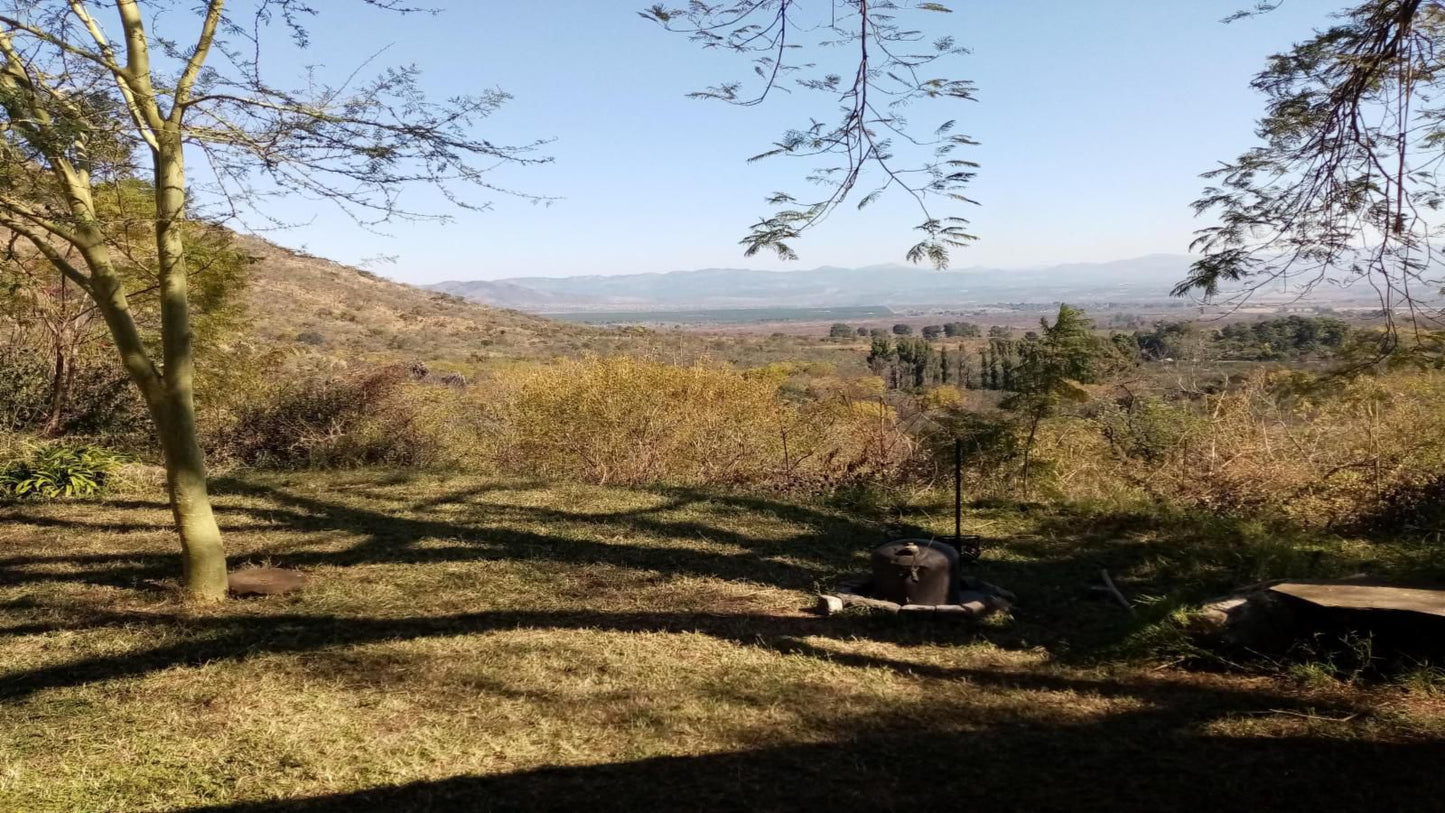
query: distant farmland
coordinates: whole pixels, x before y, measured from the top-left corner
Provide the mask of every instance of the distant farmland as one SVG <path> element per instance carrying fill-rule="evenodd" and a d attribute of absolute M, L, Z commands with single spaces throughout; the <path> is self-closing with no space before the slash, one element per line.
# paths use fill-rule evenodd
<path fill-rule="evenodd" d="M 881 306 L 862 307 L 812 308 L 752 308 L 655 311 L 605 311 L 542 313 L 537 315 L 553 319 L 590 324 L 677 324 L 682 325 L 763 323 L 801 321 L 841 321 L 886 318 L 894 315 L 894 310 Z"/>

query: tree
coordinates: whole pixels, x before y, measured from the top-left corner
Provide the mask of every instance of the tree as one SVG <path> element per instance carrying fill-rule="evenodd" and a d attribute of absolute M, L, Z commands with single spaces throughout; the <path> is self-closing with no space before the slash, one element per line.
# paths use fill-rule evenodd
<path fill-rule="evenodd" d="M 943 337 L 944 331 L 942 326 L 934 325 L 924 326 L 922 330 L 922 337 L 929 341 L 935 341 Z"/>
<path fill-rule="evenodd" d="M 0 225 L 23 240 L 93 302 L 153 420 L 166 469 L 168 494 L 182 550 L 184 592 L 193 599 L 220 600 L 228 587 L 222 538 L 210 505 L 205 462 L 197 434 L 194 400 L 195 356 L 187 229 L 199 216 L 186 165 L 187 153 L 203 156 L 228 209 L 252 204 L 265 192 L 329 199 L 360 220 L 373 223 L 420 214 L 402 209 L 397 195 L 415 182 L 438 184 L 463 206 L 465 187 L 489 189 L 484 170 L 493 164 L 541 161 L 525 147 L 505 147 L 469 134 L 472 126 L 507 100 L 500 91 L 434 103 L 425 98 L 415 69 L 392 69 L 356 86 L 329 87 L 313 82 L 307 90 L 290 93 L 264 78 L 259 39 L 279 26 L 302 44 L 308 35 L 302 24 L 315 12 L 299 0 L 275 0 L 250 6 L 250 14 L 228 11 L 226 0 L 207 0 L 198 15 L 171 15 L 135 0 L 116 0 L 108 23 L 89 0 L 10 0 L 0 6 Z M 147 227 L 154 238 L 153 268 L 159 327 L 158 343 L 147 344 L 132 304 L 136 291 L 122 271 L 128 223 L 103 207 L 103 190 L 142 176 L 149 178 Z M 390 0 L 366 0 L 371 7 L 397 9 Z"/>
<path fill-rule="evenodd" d="M 1021 413 L 1028 423 L 1021 478 L 1026 496 L 1028 492 L 1032 452 L 1040 422 L 1056 413 L 1064 402 L 1085 400 L 1088 394 L 1078 385 L 1095 382 L 1102 368 L 1101 361 L 1104 356 L 1101 340 L 1093 332 L 1092 322 L 1085 317 L 1082 311 L 1062 304 L 1052 326 L 1045 318 L 1040 320 L 1040 339 L 1024 343 L 1020 353 L 1021 359 L 1013 375 L 1012 389 L 1015 393 L 1003 402 L 1003 407 Z"/>
<path fill-rule="evenodd" d="M 856 328 L 855 334 L 859 337 L 866 337 L 871 336 L 870 329 L 864 326 L 859 326 L 861 327 Z"/>
<path fill-rule="evenodd" d="M 912 329 L 910 325 L 903 323 L 893 325 L 892 330 L 892 334 L 899 336 L 908 336 L 912 334 Z"/>
<path fill-rule="evenodd" d="M 951 322 L 943 325 L 943 329 L 946 336 L 950 338 L 976 338 L 982 336 L 982 332 L 978 325 L 966 322 Z"/>
<path fill-rule="evenodd" d="M 995 325 L 990 327 L 987 334 L 989 338 L 1008 339 L 1012 337 L 1012 330 L 1005 326 L 999 326 Z"/>
<path fill-rule="evenodd" d="M 803 94 L 820 94 L 834 115 L 803 114 L 808 118 L 750 161 L 785 156 L 819 160 L 805 180 L 825 191 L 823 197 L 804 202 L 785 192 L 774 192 L 766 201 L 777 210 L 758 221 L 741 241 L 748 257 L 766 249 L 785 259 L 797 259 L 790 243 L 838 209 L 862 182 L 867 190 L 856 204 L 861 209 L 893 189 L 913 201 L 920 211 L 922 239 L 906 251 L 907 260 L 947 267 L 951 248 L 964 246 L 976 238 L 966 232 L 966 218 L 935 214 L 929 201 L 936 198 L 948 204 L 973 203 L 963 193 L 977 165 L 954 156 L 955 149 L 975 143 L 966 136 L 955 134 L 956 119 L 948 118 L 929 131 L 913 127 L 903 113 L 907 107 L 931 100 L 961 101 L 974 99 L 973 82 L 929 73 L 941 62 L 966 53 L 950 35 L 928 37 L 926 18 L 952 12 L 943 3 L 908 0 L 724 0 L 716 3 L 693 2 L 680 9 L 657 4 L 640 13 L 669 30 L 685 34 L 701 46 L 747 57 L 761 84 L 751 91 L 741 81 L 728 81 L 690 94 L 694 97 L 744 106 L 760 105 L 776 92 L 801 91 L 788 99 L 791 106 L 807 108 Z"/>
<path fill-rule="evenodd" d="M 832 338 L 850 338 L 854 336 L 854 330 L 850 325 L 843 323 L 835 323 L 830 327 L 829 336 Z"/>
<path fill-rule="evenodd" d="M 885 379 L 885 386 L 893 387 L 897 386 L 894 376 L 894 368 L 897 357 L 892 339 L 885 335 L 876 335 L 872 337 L 870 352 L 866 360 L 870 370 L 875 374 Z"/>
<path fill-rule="evenodd" d="M 1440 263 L 1433 261 L 1430 241 L 1438 225 L 1434 212 L 1445 202 L 1445 187 L 1435 169 L 1445 157 L 1445 109 L 1438 101 L 1445 90 L 1445 63 L 1438 57 L 1445 45 L 1445 5 L 1435 0 L 1367 0 L 1340 13 L 1335 24 L 1271 59 L 1252 85 L 1267 97 L 1266 113 L 1256 126 L 1263 143 L 1206 175 L 1214 182 L 1194 205 L 1197 212 L 1217 215 L 1219 224 L 1202 229 L 1193 247 L 1203 254 L 1174 292 L 1239 304 L 1269 286 L 1293 286 L 1296 293 L 1306 294 L 1321 284 L 1366 284 L 1375 290 L 1389 325 L 1382 352 L 1394 351 L 1398 342 L 1396 311 L 1403 310 L 1412 329 L 1443 316 L 1435 294 L 1441 286 Z M 1269 10 L 1278 3 L 1261 3 L 1259 9 L 1236 17 Z"/>
<path fill-rule="evenodd" d="M 55 436 L 66 430 L 76 379 L 82 365 L 94 373 L 96 351 L 107 335 L 95 302 L 44 257 L 13 234 L 0 259 L 0 303 L 18 325 L 34 326 L 44 353 L 50 360 L 50 381 L 46 417 L 38 432 L 45 436 Z M 253 261 L 234 246 L 234 234 L 224 229 L 197 223 L 184 224 L 195 340 L 201 346 L 235 325 L 239 317 L 238 296 L 245 284 L 245 268 Z M 127 226 L 116 231 L 116 270 L 132 293 L 130 299 L 134 317 L 147 343 L 153 343 L 158 331 L 153 219 L 147 215 L 153 192 L 148 184 L 136 180 L 100 186 L 97 202 L 105 221 Z M 82 262 L 71 246 L 59 247 L 70 263 Z"/>

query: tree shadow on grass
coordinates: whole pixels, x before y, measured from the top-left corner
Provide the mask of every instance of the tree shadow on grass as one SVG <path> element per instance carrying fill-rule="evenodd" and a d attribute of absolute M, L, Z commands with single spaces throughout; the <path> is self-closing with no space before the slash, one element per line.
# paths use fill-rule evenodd
<path fill-rule="evenodd" d="M 632 762 L 576 767 L 552 767 L 503 775 L 459 777 L 315 797 L 193 808 L 195 812 L 282 813 L 293 811 L 709 811 L 1024 811 L 1347 810 L 1434 811 L 1445 786 L 1436 767 L 1445 750 L 1436 745 L 1375 745 L 1300 737 L 1265 740 L 1195 737 L 1166 752 L 1137 745 L 1118 749 L 1119 740 L 1156 738 L 1146 718 L 1075 727 L 1025 727 L 969 733 L 955 731 L 870 734 L 837 743 L 804 744 L 719 754 L 654 758 Z"/>
<path fill-rule="evenodd" d="M 1364 711 L 1344 696 L 1324 702 L 1282 694 L 1278 687 L 1190 681 L 1139 674 L 1101 676 L 1049 670 L 1027 671 L 932 664 L 832 649 L 828 643 L 856 637 L 937 640 L 961 634 L 961 628 L 902 625 L 899 619 L 782 617 L 708 614 L 502 611 L 394 618 L 294 614 L 185 616 L 150 613 L 116 613 L 1 630 L 0 634 L 106 627 L 155 628 L 165 643 L 137 651 L 101 655 L 16 673 L 0 678 L 0 703 L 19 703 L 38 692 L 264 655 L 322 653 L 373 644 L 523 629 L 702 634 L 723 641 L 859 669 L 884 670 L 928 681 L 956 682 L 961 691 L 1046 692 L 1129 699 L 1124 711 L 1065 720 L 1036 714 L 1014 720 L 991 703 L 946 703 L 947 682 L 923 697 L 940 697 L 938 715 L 842 717 L 813 734 L 827 742 L 792 743 L 733 753 L 657 758 L 610 765 L 544 768 L 506 775 L 468 776 L 324 796 L 214 807 L 216 811 L 487 810 L 926 810 L 974 807 L 1032 810 L 1258 808 L 1293 809 L 1429 809 L 1445 786 L 1436 767 L 1445 750 L 1437 741 L 1377 742 L 1324 732 L 1260 739 L 1210 730 L 1217 721 L 1267 715 L 1319 718 L 1323 727 Z"/>
<path fill-rule="evenodd" d="M 418 499 L 404 490 L 376 489 L 371 480 L 331 497 L 244 478 L 222 478 L 216 482 L 217 510 L 228 530 L 265 530 L 261 544 L 237 552 L 236 561 L 265 559 L 279 566 L 307 569 L 366 565 L 521 561 L 568 566 L 602 565 L 671 577 L 696 577 L 757 583 L 798 591 L 801 609 L 812 589 L 867 570 L 866 552 L 885 539 L 883 517 L 763 498 L 679 488 L 660 488 L 630 492 L 645 503 L 610 511 L 567 505 L 565 499 L 524 500 L 509 495 L 547 487 L 534 482 L 469 483 Z M 1224 521 L 1205 527 L 1145 514 L 1088 515 L 1066 509 L 1036 509 L 1030 536 L 986 542 L 984 558 L 972 572 L 1021 596 L 1011 622 L 972 631 L 905 625 L 896 620 L 828 622 L 893 642 L 970 639 L 978 635 L 1006 648 L 1045 647 L 1058 658 L 1089 660 L 1112 649 L 1181 600 L 1198 599 L 1255 580 L 1260 551 L 1243 542 L 1241 532 Z M 173 554 L 140 551 L 123 553 L 23 554 L 0 558 L 0 586 L 65 581 L 133 588 L 159 584 L 173 578 L 176 564 Z M 129 519 L 93 522 L 81 517 L 26 516 L 25 522 L 80 532 L 167 532 L 160 501 L 130 500 L 105 503 L 111 509 L 158 512 L 154 525 Z M 1130 597 L 1145 603 L 1136 619 L 1091 590 L 1106 569 Z M 1343 565 L 1328 558 L 1301 557 L 1271 575 L 1316 576 Z M 753 534 L 749 521 L 760 520 L 786 530 L 772 535 Z M 905 534 L 928 535 L 920 528 L 904 527 Z"/>
<path fill-rule="evenodd" d="M 0 679 L 0 703 L 21 703 L 39 692 L 260 655 L 320 653 L 371 644 L 524 629 L 696 633 L 742 646 L 1001 692 L 1032 691 L 1129 698 L 1125 711 L 1058 721 L 1039 714 L 1008 721 L 986 703 L 943 705 L 937 715 L 847 717 L 814 735 L 826 742 L 774 744 L 743 752 L 658 758 L 606 765 L 544 768 L 505 775 L 469 776 L 322 796 L 216 807 L 216 811 L 467 810 L 927 810 L 975 808 L 1048 810 L 1219 809 L 1433 809 L 1445 787 L 1438 765 L 1445 747 L 1432 740 L 1374 742 L 1331 721 L 1362 712 L 1346 699 L 1315 703 L 1266 687 L 1134 675 L 1097 677 L 1064 672 L 954 667 L 832 649 L 830 643 L 862 638 L 905 644 L 974 641 L 975 628 L 897 618 L 734 615 L 669 612 L 553 612 L 516 610 L 389 618 L 273 612 L 220 614 L 72 612 L 0 629 L 0 636 L 113 627 L 158 631 L 159 645 L 10 673 Z M 251 500 L 219 503 L 227 521 L 264 521 L 271 530 L 348 533 L 345 547 L 264 545 L 251 552 L 300 568 L 527 558 L 556 563 L 603 564 L 667 574 L 750 580 L 799 589 L 852 569 L 881 534 L 875 521 L 787 503 L 662 489 L 648 506 L 609 513 L 527 505 L 484 505 L 486 526 L 455 516 L 408 515 L 241 481 L 222 481 L 220 495 Z M 1009 554 L 982 563 L 983 575 L 1013 588 L 1024 598 L 1017 624 L 984 634 L 1020 646 L 1048 639 L 1056 653 L 1066 654 L 1089 629 L 1124 635 L 1130 623 L 1119 609 L 1079 601 L 1083 584 L 1101 565 L 1133 578 L 1128 588 L 1144 591 L 1160 549 L 1060 514 L 1041 523 L 1039 539 L 1011 541 Z M 170 554 L 25 555 L 0 560 L 0 584 L 69 579 L 101 583 L 169 577 L 176 561 Z M 760 538 L 685 513 L 705 503 L 728 511 L 769 516 L 798 528 L 789 534 Z M 1251 737 L 1219 722 L 1280 714 L 1318 719 L 1293 736 Z M 703 537 L 738 549 L 656 547 L 625 541 L 629 533 L 680 539 Z M 425 509 L 463 504 L 479 495 L 460 490 L 431 499 Z M 37 573 L 27 566 L 70 566 L 75 572 Z M 86 529 L 85 522 L 63 519 L 55 524 Z M 519 530 L 516 522 L 547 530 Z"/>
<path fill-rule="evenodd" d="M 483 504 L 473 519 L 405 512 L 466 503 L 481 494 L 510 489 L 497 486 L 463 489 L 391 511 L 312 496 L 238 479 L 219 479 L 214 487 L 224 531 L 241 519 L 265 524 L 266 529 L 306 534 L 339 530 L 361 538 L 341 549 L 325 549 L 305 544 L 292 549 L 249 551 L 249 555 L 273 556 L 277 564 L 300 567 L 502 559 L 527 559 L 579 564 L 604 564 L 683 575 L 763 581 L 787 588 L 806 589 L 843 571 L 858 553 L 883 540 L 877 524 L 794 504 L 681 489 L 656 489 L 657 504 L 608 514 L 535 505 Z M 0 558 L 0 585 L 31 581 L 81 581 L 117 586 L 171 577 L 175 558 L 164 554 L 129 554 L 25 555 Z M 670 516 L 701 506 L 720 507 L 727 511 L 767 516 L 799 527 L 783 538 L 763 539 L 729 528 L 728 524 Z M 86 532 L 127 533 L 167 530 L 164 525 L 35 516 L 24 519 L 28 524 Z M 626 535 L 704 541 L 743 549 L 743 555 L 672 545 L 629 544 L 595 537 Z M 160 502 L 122 501 L 107 503 L 115 509 L 160 509 Z M 78 571 L 38 573 L 25 568 L 67 564 Z M 261 504 L 227 503 L 226 497 L 254 498 Z"/>
<path fill-rule="evenodd" d="M 1323 726 L 1344 708 L 1307 708 L 1270 692 L 1148 681 L 1128 683 L 1006 671 L 955 669 L 950 676 L 989 688 L 1128 695 L 1141 701 L 1130 711 L 1074 720 L 1013 719 L 985 708 L 940 706 L 937 716 L 877 714 L 841 718 L 823 742 L 785 743 L 736 752 L 660 757 L 612 764 L 546 767 L 514 773 L 455 777 L 304 798 L 279 799 L 195 808 L 195 812 L 282 813 L 297 811 L 585 810 L 589 811 L 980 810 L 1110 811 L 1155 810 L 1436 810 L 1445 785 L 1438 763 L 1445 755 L 1445 744 L 1428 740 L 1372 742 L 1313 729 L 1287 736 L 1259 737 L 1211 730 L 1217 722 L 1283 714 L 1316 717 Z"/>
<path fill-rule="evenodd" d="M 141 676 L 179 666 L 194 666 L 267 654 L 298 654 L 377 643 L 479 634 L 499 631 L 559 629 L 625 632 L 697 633 L 742 645 L 784 653 L 806 655 L 848 665 L 885 668 L 937 678 L 954 677 L 952 671 L 923 664 L 899 662 L 832 651 L 806 642 L 810 636 L 861 637 L 904 643 L 955 639 L 961 642 L 974 637 L 967 628 L 954 624 L 883 623 L 865 616 L 837 619 L 808 616 L 780 616 L 670 612 L 593 612 L 495 611 L 397 618 L 296 614 L 186 616 L 149 612 L 89 613 L 68 621 L 51 620 L 0 628 L 0 636 L 116 628 L 135 630 L 154 629 L 172 643 L 113 655 L 100 655 L 0 676 L 0 703 L 19 702 L 40 691 Z"/>

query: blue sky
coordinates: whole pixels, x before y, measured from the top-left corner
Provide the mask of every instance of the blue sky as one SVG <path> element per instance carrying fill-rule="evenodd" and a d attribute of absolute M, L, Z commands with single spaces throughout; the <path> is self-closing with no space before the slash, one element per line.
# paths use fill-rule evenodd
<path fill-rule="evenodd" d="M 724 266 L 780 268 L 900 262 L 918 217 L 902 199 L 888 199 L 862 213 L 844 212 L 798 243 L 799 262 L 742 257 L 737 241 L 765 207 L 761 197 L 777 189 L 798 189 L 807 166 L 790 160 L 745 163 L 797 118 L 799 96 L 783 96 L 763 108 L 742 109 L 684 98 L 685 92 L 746 74 L 748 66 L 722 54 L 706 53 L 635 15 L 643 0 L 589 0 L 444 2 L 442 15 L 401 18 L 348 5 L 347 12 L 323 10 L 309 52 L 282 56 L 272 77 L 281 78 L 291 65 L 320 64 L 330 76 L 348 73 L 368 54 L 389 45 L 384 61 L 420 65 L 437 97 L 500 86 L 516 98 L 480 129 L 496 141 L 553 138 L 551 166 L 498 171 L 495 181 L 561 199 L 547 208 L 500 196 L 486 213 L 457 212 L 451 224 L 396 224 L 386 236 L 370 234 L 336 213 L 297 201 L 276 214 L 309 223 L 268 238 L 344 262 L 391 254 L 397 260 L 374 270 L 408 282 L 538 275 L 607 274 Z M 1261 102 L 1247 84 L 1267 56 L 1304 37 L 1340 7 L 1332 0 L 1293 0 L 1271 15 L 1226 25 L 1218 22 L 1246 0 L 955 0 L 955 14 L 928 18 L 974 51 L 948 72 L 977 82 L 979 101 L 927 114 L 958 119 L 958 130 L 982 142 L 967 154 L 983 166 L 969 193 L 981 204 L 965 210 L 980 241 L 955 256 L 954 265 L 1011 267 L 1117 259 L 1158 252 L 1183 253 L 1198 222 L 1187 207 L 1201 189 L 1198 173 L 1249 146 Z M 419 189 L 408 203 L 443 211 L 446 203 Z"/>

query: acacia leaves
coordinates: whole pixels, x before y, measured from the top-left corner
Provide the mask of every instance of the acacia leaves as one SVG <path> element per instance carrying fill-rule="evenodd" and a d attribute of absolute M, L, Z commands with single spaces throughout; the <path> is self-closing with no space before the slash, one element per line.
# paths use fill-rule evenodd
<path fill-rule="evenodd" d="M 911 27 L 913 18 L 951 12 L 943 3 L 893 0 L 746 0 L 710 3 L 695 1 L 680 9 L 658 4 L 639 12 L 644 18 L 687 36 L 701 47 L 734 53 L 750 61 L 754 80 L 725 82 L 691 93 L 691 97 L 744 106 L 760 105 L 775 94 L 817 93 L 828 112 L 788 131 L 751 161 L 790 156 L 814 163 L 803 180 L 820 192 L 801 197 L 778 191 L 766 199 L 774 211 L 755 222 L 741 241 L 747 256 L 769 251 L 784 259 L 797 259 L 792 243 L 854 197 L 860 210 L 891 191 L 911 199 L 924 218 L 917 228 L 926 236 L 906 251 L 908 261 L 947 267 L 951 250 L 974 241 L 963 216 L 934 214 L 935 202 L 950 206 L 974 202 L 963 193 L 978 165 L 955 155 L 956 149 L 976 143 L 955 131 L 956 119 L 951 117 L 935 127 L 920 130 L 903 115 L 906 107 L 921 101 L 973 101 L 975 88 L 969 80 L 931 74 L 941 61 L 967 53 L 948 35 L 928 37 L 922 27 Z"/>

